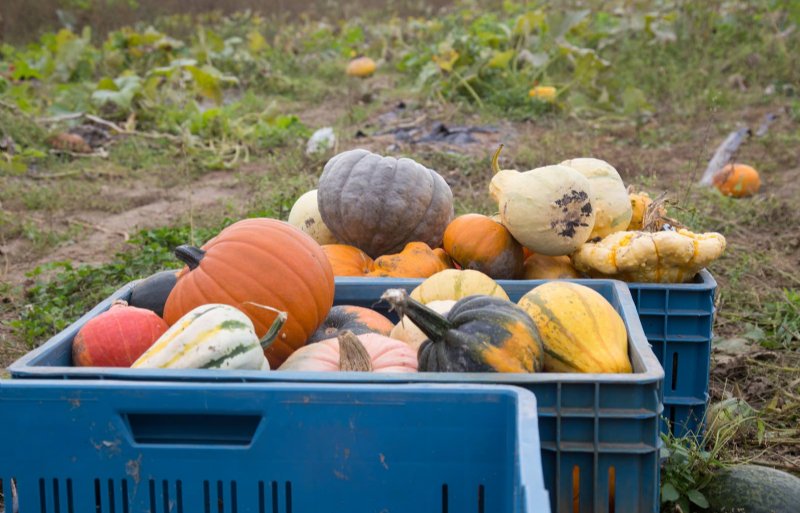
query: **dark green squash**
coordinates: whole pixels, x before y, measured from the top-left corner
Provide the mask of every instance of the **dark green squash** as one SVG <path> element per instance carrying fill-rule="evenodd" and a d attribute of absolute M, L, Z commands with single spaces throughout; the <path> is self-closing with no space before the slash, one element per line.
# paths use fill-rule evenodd
<path fill-rule="evenodd" d="M 338 337 L 342 332 L 349 331 L 358 336 L 369 333 L 376 333 L 388 337 L 394 326 L 386 317 L 375 311 L 367 308 L 350 305 L 339 305 L 332 307 L 323 323 L 310 337 L 307 344 Z"/>
<path fill-rule="evenodd" d="M 176 284 L 178 274 L 181 270 L 166 270 L 154 274 L 134 285 L 128 304 L 131 306 L 148 309 L 156 313 L 159 317 L 163 317 L 164 306 L 168 296 Z"/>
<path fill-rule="evenodd" d="M 725 468 L 717 472 L 711 479 L 707 487 L 701 490 L 710 504 L 708 513 L 792 513 L 800 510 L 800 478 L 773 468 L 757 465 L 744 464 Z"/>
<path fill-rule="evenodd" d="M 489 295 L 471 295 L 458 300 L 445 317 L 410 297 L 404 289 L 389 289 L 382 296 L 401 317 L 406 315 L 429 337 L 418 349 L 418 368 L 420 372 L 484 372 L 527 373 L 540 372 L 543 367 L 543 345 L 537 328 L 527 313 L 511 301 Z"/>

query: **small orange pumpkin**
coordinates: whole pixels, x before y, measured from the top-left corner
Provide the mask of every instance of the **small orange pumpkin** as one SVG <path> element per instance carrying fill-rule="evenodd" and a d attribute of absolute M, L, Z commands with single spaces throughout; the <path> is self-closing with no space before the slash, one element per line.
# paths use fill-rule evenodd
<path fill-rule="evenodd" d="M 748 165 L 739 163 L 733 163 L 725 166 L 715 173 L 712 179 L 712 183 L 724 196 L 741 197 L 751 196 L 759 191 L 761 184 L 759 173 L 752 167 Z"/>
<path fill-rule="evenodd" d="M 495 279 L 513 279 L 519 276 L 522 272 L 524 262 L 523 257 L 523 248 L 503 225 L 486 216 L 478 214 L 465 214 L 454 219 L 445 229 L 443 246 L 448 255 L 463 269 L 470 269 L 479 271 Z"/>
<path fill-rule="evenodd" d="M 379 277 L 426 278 L 440 271 L 453 267 L 449 257 L 442 248 L 431 249 L 425 242 L 409 242 L 404 248 L 402 252 L 395 254 L 381 256 L 374 261 L 374 269 L 366 276 Z"/>
<path fill-rule="evenodd" d="M 572 279 L 581 277 L 580 273 L 573 267 L 569 256 L 550 256 L 538 254 L 533 254 L 525 260 L 523 278 L 529 280 L 554 279 Z"/>
<path fill-rule="evenodd" d="M 299 229 L 284 221 L 265 218 L 251 218 L 236 222 L 223 230 L 201 248 L 181 246 L 176 249 L 176 256 L 187 264 L 167 299 L 164 310 L 164 318 L 170 326 L 196 307 L 211 303 L 227 304 L 243 311 L 253 322 L 258 337 L 263 337 L 278 315 L 276 310 L 288 312 L 288 319 L 277 338 L 264 350 L 271 368 L 277 368 L 294 350 L 305 345 L 306 341 L 322 323 L 333 304 L 334 292 L 334 278 L 330 264 L 319 244 Z M 273 308 L 266 309 L 258 305 L 267 305 Z"/>
<path fill-rule="evenodd" d="M 329 245 L 323 245 L 322 248 L 326 255 L 332 267 L 334 276 L 364 276 L 374 269 L 374 264 L 373 259 L 359 249 L 354 246 L 342 244 L 331 244 Z"/>

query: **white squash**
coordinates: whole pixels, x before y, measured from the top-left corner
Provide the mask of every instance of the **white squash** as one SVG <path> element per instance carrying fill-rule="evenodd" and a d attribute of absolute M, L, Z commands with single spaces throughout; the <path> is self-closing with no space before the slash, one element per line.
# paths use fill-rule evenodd
<path fill-rule="evenodd" d="M 332 233 L 324 223 L 320 214 L 317 201 L 317 188 L 307 192 L 300 196 L 294 204 L 289 214 L 287 221 L 291 224 L 312 237 L 319 245 L 330 244 L 336 244 L 338 241 Z"/>
<path fill-rule="evenodd" d="M 518 242 L 536 253 L 551 256 L 569 255 L 589 239 L 595 223 L 595 212 L 591 199 L 590 181 L 582 174 L 571 167 L 560 165 L 545 166 L 521 173 L 514 170 L 499 170 L 497 164 L 498 150 L 493 159 L 495 174 L 490 183 L 490 195 L 497 201 L 502 222 Z"/>
<path fill-rule="evenodd" d="M 572 167 L 589 179 L 591 189 L 590 198 L 595 214 L 595 223 L 589 239 L 604 237 L 612 233 L 625 230 L 631 221 L 632 209 L 628 192 L 617 170 L 606 161 L 594 158 L 577 158 L 563 161 L 559 165 Z"/>
<path fill-rule="evenodd" d="M 419 347 L 428 337 L 413 323 L 408 316 L 403 316 L 403 318 L 398 322 L 390 333 L 389 338 L 400 340 L 406 343 L 416 351 Z M 457 301 L 455 300 L 437 300 L 426 303 L 426 306 L 441 314 L 447 314 Z"/>
<path fill-rule="evenodd" d="M 206 304 L 195 308 L 183 316 L 174 324 L 146 351 L 132 364 L 130 368 L 216 369 L 232 369 L 271 370 L 263 349 L 275 339 L 286 321 L 287 313 L 281 312 L 261 341 L 256 335 L 254 326 L 251 320 L 244 312 L 232 306 L 223 304 Z"/>

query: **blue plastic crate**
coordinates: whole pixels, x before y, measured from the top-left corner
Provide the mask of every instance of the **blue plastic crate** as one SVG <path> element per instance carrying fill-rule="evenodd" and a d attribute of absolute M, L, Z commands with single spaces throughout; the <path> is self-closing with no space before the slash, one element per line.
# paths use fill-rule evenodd
<path fill-rule="evenodd" d="M 662 426 L 664 433 L 669 429 L 677 436 L 694 434 L 700 437 L 704 428 L 704 420 L 708 398 L 711 349 L 715 308 L 714 303 L 717 283 L 707 270 L 701 270 L 691 283 L 670 284 L 627 283 L 645 333 L 665 371 L 664 390 L 664 420 Z"/>
<path fill-rule="evenodd" d="M 636 513 L 657 511 L 659 506 L 659 479 L 660 419 L 662 412 L 664 371 L 652 351 L 643 331 L 629 290 L 623 282 L 611 280 L 572 280 L 594 289 L 606 298 L 622 317 L 628 332 L 629 354 L 634 372 L 630 374 L 585 374 L 563 373 L 513 374 L 483 373 L 413 373 L 393 375 L 358 373 L 318 373 L 194 370 L 188 371 L 71 367 L 71 346 L 73 337 L 84 323 L 108 308 L 114 299 L 129 297 L 131 284 L 122 288 L 62 332 L 9 367 L 12 377 L 18 379 L 98 379 L 157 381 L 171 380 L 221 382 L 390 383 L 426 382 L 431 383 L 506 384 L 525 388 L 536 394 L 543 471 L 553 513 Z M 410 279 L 384 280 L 356 278 L 337 278 L 334 303 L 370 307 L 396 320 L 395 316 L 379 298 L 386 288 L 399 286 L 411 291 L 421 280 Z M 518 300 L 523 294 L 545 281 L 503 283 L 504 288 L 512 300 Z"/>
<path fill-rule="evenodd" d="M 280 383 L 222 384 L 167 382 L 139 383 L 103 381 L 0 380 L 0 481 L 5 484 L 6 509 L 17 501 L 21 513 L 257 513 L 338 513 L 417 512 L 542 513 L 550 510 L 542 475 L 534 395 L 523 389 L 505 386 L 284 384 Z"/>

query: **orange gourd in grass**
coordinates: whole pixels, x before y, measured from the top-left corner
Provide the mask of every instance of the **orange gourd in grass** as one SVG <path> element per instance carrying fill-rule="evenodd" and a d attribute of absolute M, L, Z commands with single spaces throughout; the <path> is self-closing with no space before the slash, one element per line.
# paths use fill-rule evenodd
<path fill-rule="evenodd" d="M 725 166 L 714 174 L 712 179 L 712 183 L 723 195 L 735 197 L 743 197 L 750 196 L 758 192 L 761 185 L 759 174 L 752 166 L 739 163 L 733 163 Z"/>
<path fill-rule="evenodd" d="M 75 337 L 72 347 L 72 357 L 74 366 L 121 367 L 130 367 L 168 328 L 167 323 L 150 309 L 128 306 L 127 302 L 118 300 L 106 311 L 88 321 L 79 331 Z"/>
<path fill-rule="evenodd" d="M 444 233 L 443 247 L 449 256 L 463 269 L 470 269 L 479 271 L 494 279 L 513 279 L 518 277 L 522 271 L 524 260 L 523 248 L 503 225 L 486 216 L 478 214 L 465 214 L 454 219 L 447 227 Z"/>
<path fill-rule="evenodd" d="M 425 242 L 409 242 L 400 253 L 381 256 L 374 261 L 374 268 L 366 276 L 377 277 L 426 278 L 440 271 L 453 267 L 449 257 L 442 248 L 431 249 Z"/>
<path fill-rule="evenodd" d="M 374 269 L 374 260 L 362 251 L 354 246 L 342 244 L 330 244 L 321 246 L 332 267 L 334 276 L 364 276 Z"/>
<path fill-rule="evenodd" d="M 258 337 L 263 337 L 278 315 L 273 309 L 288 312 L 288 319 L 275 341 L 264 350 L 271 368 L 277 368 L 294 351 L 303 345 L 325 319 L 333 303 L 334 289 L 334 278 L 331 266 L 322 249 L 310 236 L 284 221 L 264 218 L 253 218 L 240 221 L 226 228 L 201 248 L 182 246 L 176 250 L 176 255 L 187 264 L 167 300 L 163 317 L 171 325 L 184 315 L 200 305 L 218 303 L 234 306 L 244 312 L 253 322 Z M 267 310 L 259 305 L 272 307 Z"/>
<path fill-rule="evenodd" d="M 301 348 L 291 355 L 278 370 L 302 372 L 315 371 L 329 372 L 344 371 L 377 372 L 417 372 L 417 354 L 412 348 L 403 342 L 389 338 L 379 334 L 369 333 L 357 336 L 349 331 L 344 331 L 334 338 L 327 339 Z"/>

